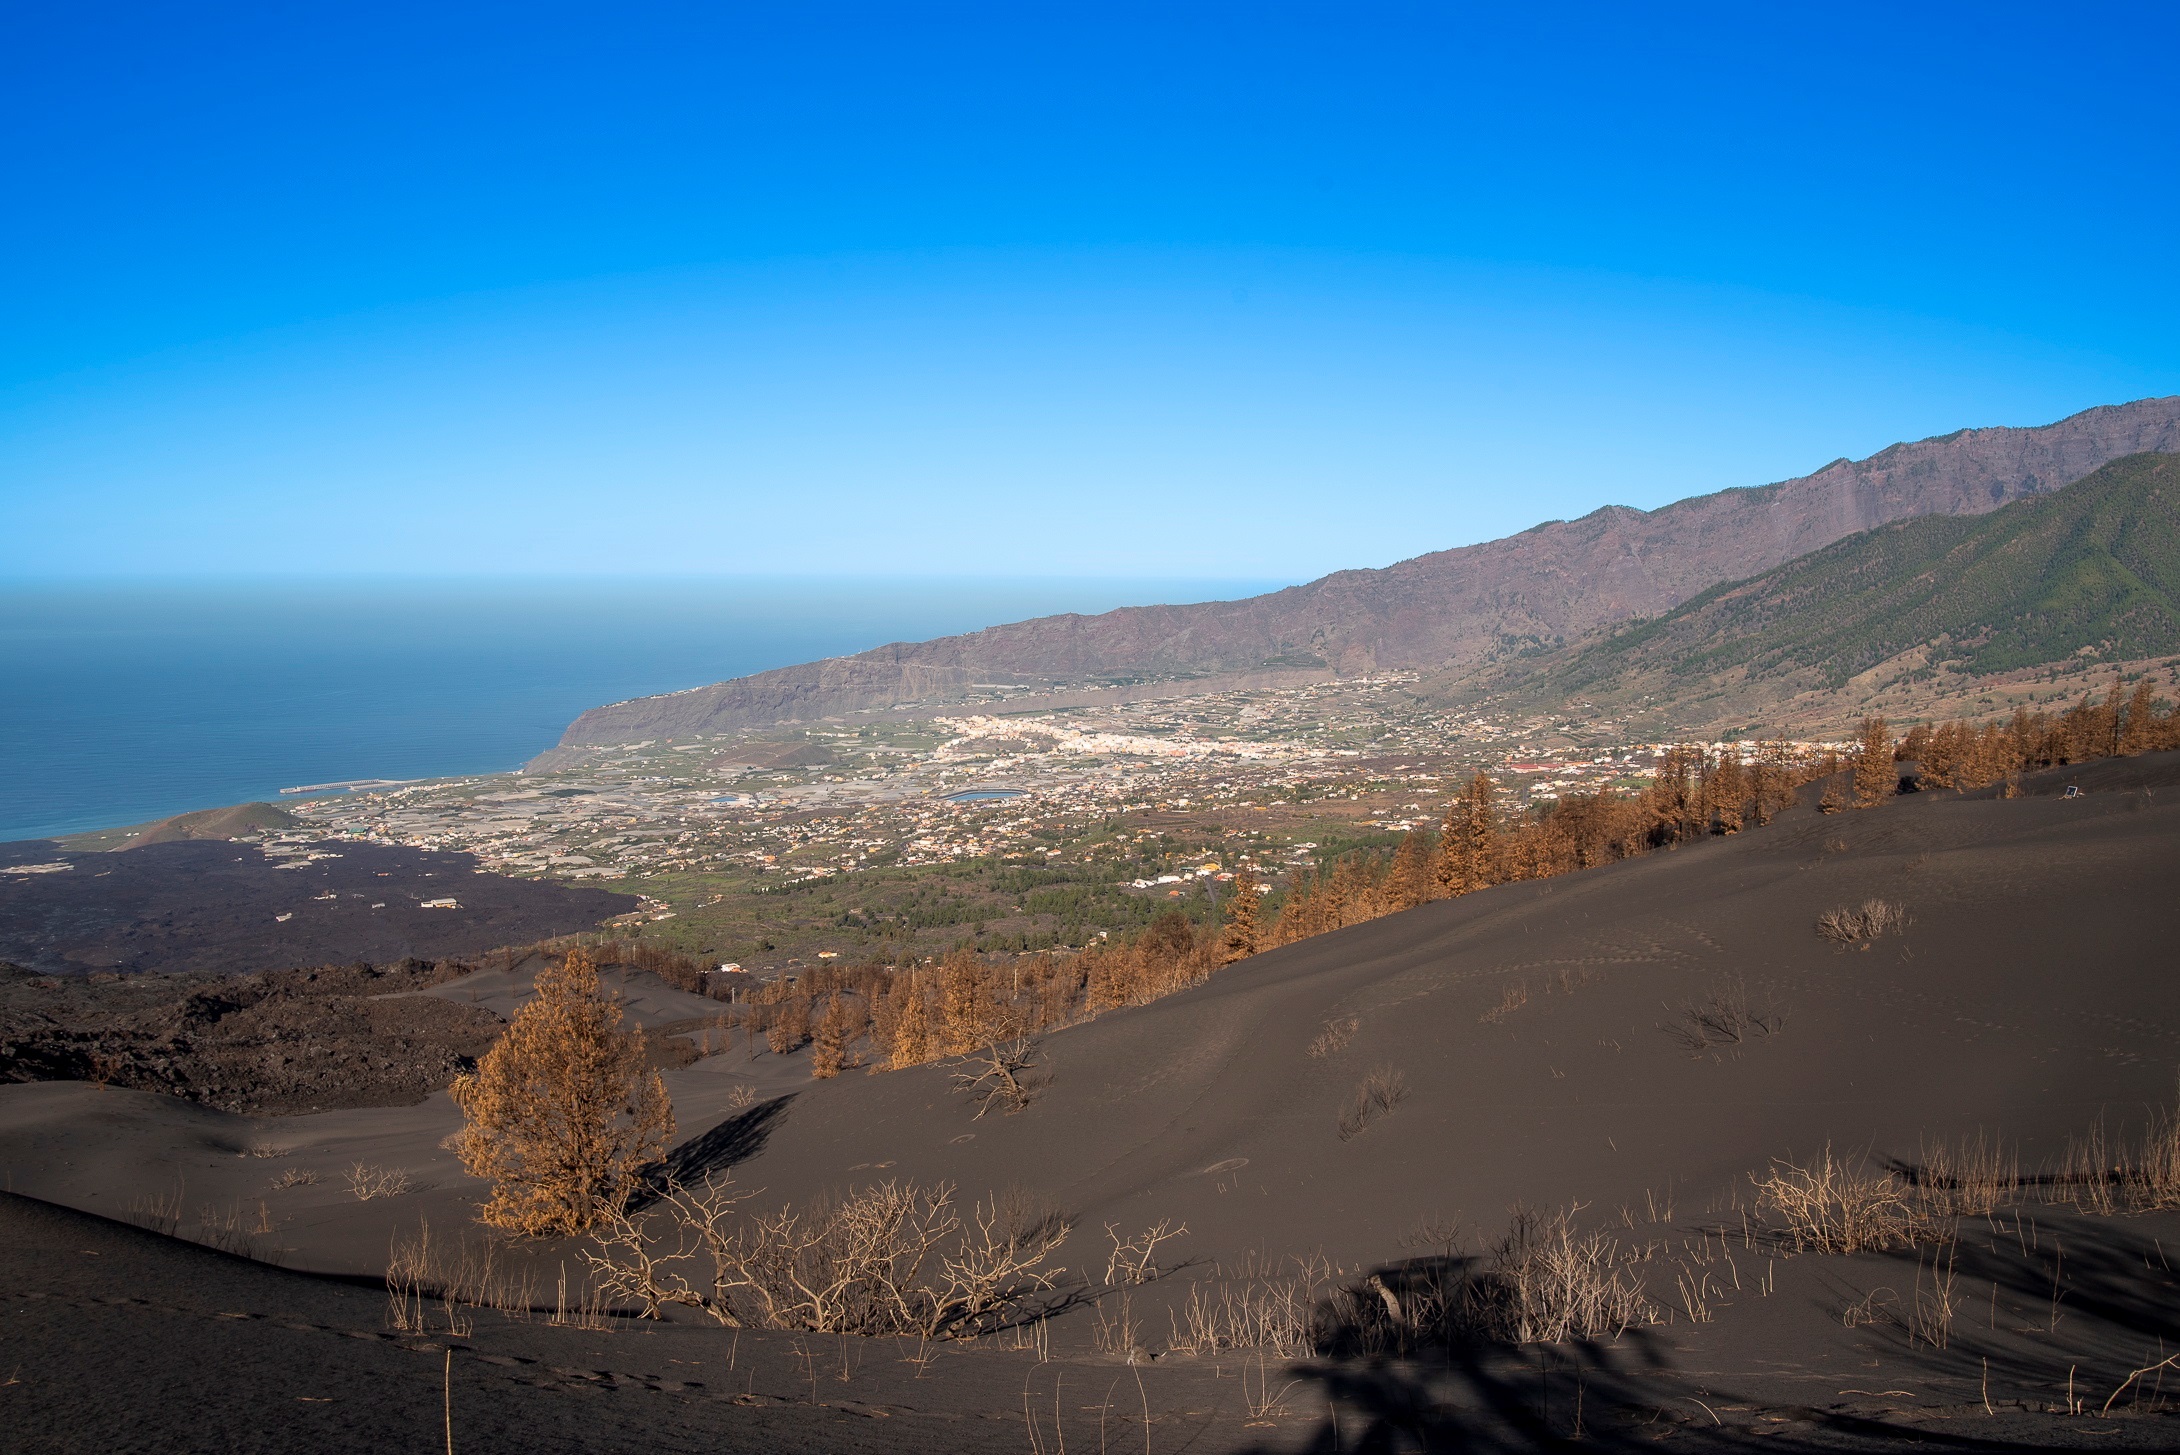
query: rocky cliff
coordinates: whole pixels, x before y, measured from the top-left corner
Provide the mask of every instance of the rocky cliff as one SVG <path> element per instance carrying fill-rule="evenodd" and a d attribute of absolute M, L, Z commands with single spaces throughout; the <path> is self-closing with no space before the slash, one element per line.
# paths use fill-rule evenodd
<path fill-rule="evenodd" d="M 1304 585 L 1240 601 L 1126 608 L 1096 616 L 1060 615 L 767 672 L 688 691 L 592 709 L 568 727 L 562 747 L 677 736 L 944 699 L 986 683 L 1059 684 L 1312 667 L 1347 673 L 1396 667 L 1455 672 L 1564 641 L 1615 621 L 1661 613 L 1714 585 L 1755 575 L 1857 532 L 1915 516 L 1984 514 L 2013 500 L 2065 486 L 2115 458 L 2148 451 L 2180 452 L 2180 396 L 2092 408 L 2048 426 L 1979 428 L 1895 446 L 1862 461 L 1841 460 L 1796 480 L 1686 499 L 1650 512 L 1610 505 L 1574 521 L 1552 521 L 1501 540 L 1427 554 L 1382 569 L 1342 571 Z"/>

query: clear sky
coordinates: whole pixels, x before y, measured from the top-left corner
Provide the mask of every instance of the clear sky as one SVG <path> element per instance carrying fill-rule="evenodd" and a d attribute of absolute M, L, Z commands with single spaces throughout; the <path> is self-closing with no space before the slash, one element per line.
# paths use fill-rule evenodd
<path fill-rule="evenodd" d="M 2180 7 L 2161 5 L 1129 5 L 181 4 L 15 6 L 0 44 L 0 574 L 875 572 L 1299 578 L 1494 536 L 1612 502 L 1648 507 L 1972 424 L 2038 424 L 2095 403 L 2180 391 L 2180 110 L 2171 103 Z"/>

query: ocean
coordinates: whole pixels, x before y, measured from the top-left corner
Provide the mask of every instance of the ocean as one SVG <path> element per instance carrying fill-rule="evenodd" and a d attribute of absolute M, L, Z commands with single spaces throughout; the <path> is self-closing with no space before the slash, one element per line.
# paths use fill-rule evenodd
<path fill-rule="evenodd" d="M 364 778 L 404 779 L 511 770 L 555 742 L 571 718 L 592 705 L 695 686 L 764 669 L 1057 612 L 1098 612 L 1129 604 L 1227 599 L 1275 588 L 1283 582 L 1055 579 L 897 580 L 762 579 L 592 580 L 375 581 L 0 586 L 0 840 L 39 838 L 138 823 L 189 810 L 278 797 L 282 787 Z"/>

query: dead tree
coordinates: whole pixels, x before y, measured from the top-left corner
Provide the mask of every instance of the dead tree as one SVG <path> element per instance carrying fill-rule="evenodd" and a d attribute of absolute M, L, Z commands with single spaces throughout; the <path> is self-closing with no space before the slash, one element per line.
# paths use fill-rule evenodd
<path fill-rule="evenodd" d="M 1040 1055 L 1039 1043 L 1024 1037 L 1009 1042 L 997 1043 L 958 1059 L 951 1079 L 956 1090 L 964 1092 L 977 1104 L 976 1120 L 995 1108 L 1010 1115 L 1028 1105 L 1043 1082 L 1036 1074 Z"/>

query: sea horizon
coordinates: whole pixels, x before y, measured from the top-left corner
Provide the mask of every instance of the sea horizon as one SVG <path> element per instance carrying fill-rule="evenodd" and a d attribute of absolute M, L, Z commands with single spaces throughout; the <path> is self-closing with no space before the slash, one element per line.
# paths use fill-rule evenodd
<path fill-rule="evenodd" d="M 0 579 L 0 841 L 50 838 L 141 823 L 199 809 L 277 798 L 284 787 L 365 779 L 427 779 L 511 771 L 556 742 L 569 721 L 588 708 L 808 661 L 1050 614 L 1247 596 L 1290 583 L 1212 578 L 948 576 L 386 576 Z"/>

